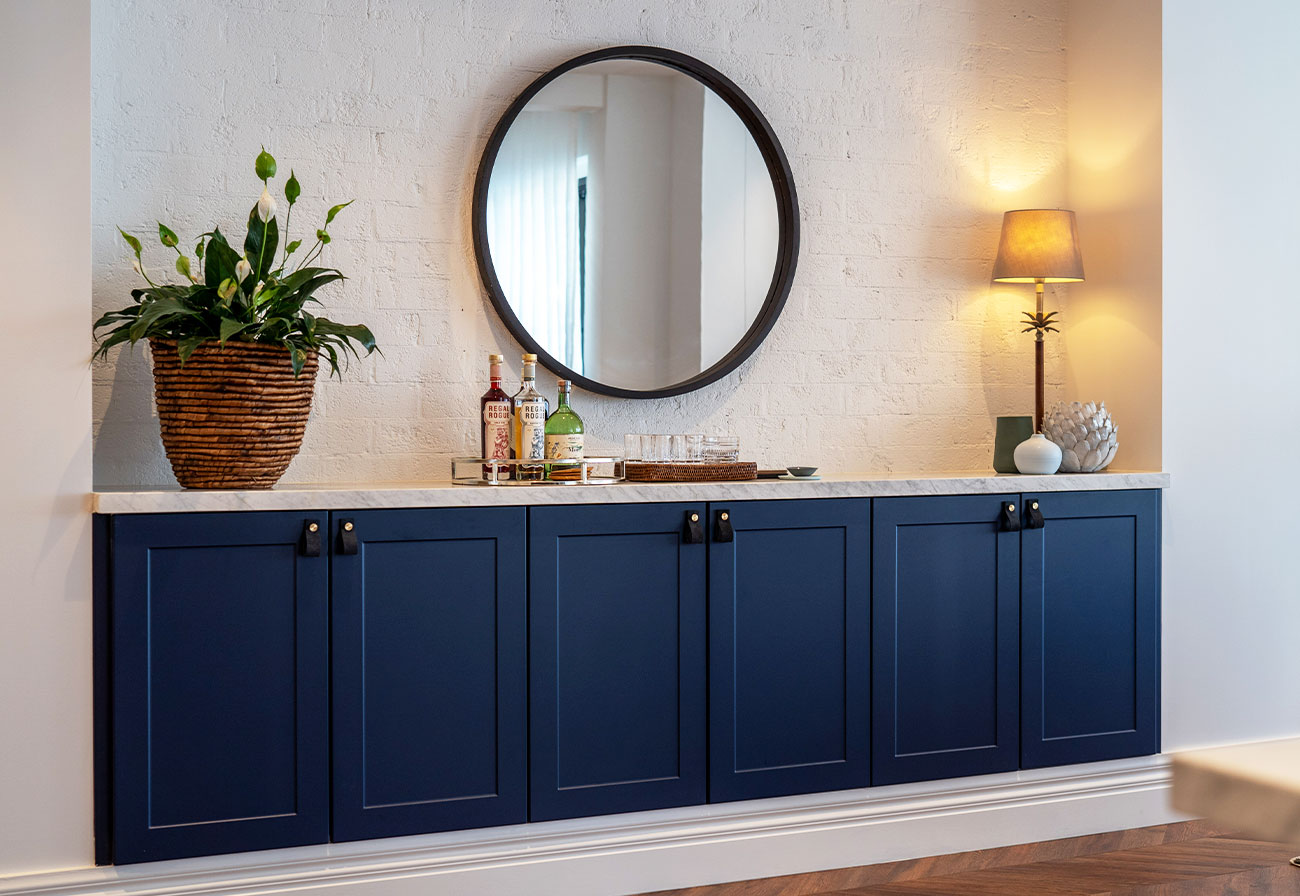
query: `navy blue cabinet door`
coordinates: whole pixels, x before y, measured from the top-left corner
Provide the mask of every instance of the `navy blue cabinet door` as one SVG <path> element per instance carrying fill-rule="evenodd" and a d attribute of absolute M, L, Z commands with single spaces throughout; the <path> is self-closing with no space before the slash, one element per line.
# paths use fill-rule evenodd
<path fill-rule="evenodd" d="M 328 556 L 306 557 L 300 549 L 305 524 L 314 519 L 323 530 L 326 514 L 267 512 L 122 516 L 113 519 L 112 653 L 113 665 L 114 859 L 123 863 L 318 843 L 328 840 Z"/>
<path fill-rule="evenodd" d="M 686 543 L 683 534 L 688 512 L 704 515 L 704 504 L 648 504 L 644 505 L 544 507 L 530 509 L 530 819 L 542 820 L 698 804 L 706 801 L 706 545 Z"/>
<path fill-rule="evenodd" d="M 1159 491 L 1129 491 L 1025 495 L 1025 501 L 1038 503 L 1044 518 L 1044 527 L 1022 532 L 1022 766 L 1028 768 L 1150 754 L 1159 751 L 1158 690 Z"/>
<path fill-rule="evenodd" d="M 332 513 L 333 556 L 333 840 L 342 841 L 526 822 L 526 651 L 525 512 L 523 508 L 450 508 Z M 350 521 L 357 552 L 338 551 L 341 527 Z"/>
<path fill-rule="evenodd" d="M 726 512 L 734 534 L 733 541 L 713 541 L 709 548 L 710 684 L 710 800 L 720 801 L 865 787 L 869 777 L 870 507 L 867 498 L 743 502 L 709 505 L 710 525 Z"/>
<path fill-rule="evenodd" d="M 873 508 L 873 785 L 1015 770 L 1018 764 L 1018 664 L 1019 532 L 1002 532 L 998 520 L 1004 503 L 1019 504 L 1019 495 L 876 499 Z"/>

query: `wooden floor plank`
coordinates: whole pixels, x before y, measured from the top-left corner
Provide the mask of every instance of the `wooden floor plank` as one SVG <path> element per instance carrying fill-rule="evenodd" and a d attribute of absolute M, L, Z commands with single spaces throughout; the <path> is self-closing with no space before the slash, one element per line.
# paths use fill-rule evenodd
<path fill-rule="evenodd" d="M 666 891 L 646 896 L 832 896 L 947 896 L 1147 896 L 1251 896 L 1272 891 L 1285 896 L 1300 896 L 1300 869 L 1286 863 L 1296 848 L 1236 837 L 1209 822 L 1194 821 L 904 861 Z"/>
<path fill-rule="evenodd" d="M 1282 883 L 1296 885 L 1296 890 L 1280 892 L 1300 893 L 1300 870 L 1288 865 L 1293 847 L 1227 837 L 1212 837 L 1168 844 L 964 872 L 827 892 L 823 896 L 908 896 L 1039 896 L 1126 896 L 1141 888 L 1201 882 L 1208 892 L 1223 892 L 1234 876 L 1246 871 L 1286 869 L 1297 874 L 1279 877 Z M 1198 887 L 1188 885 L 1189 892 L 1196 892 Z"/>

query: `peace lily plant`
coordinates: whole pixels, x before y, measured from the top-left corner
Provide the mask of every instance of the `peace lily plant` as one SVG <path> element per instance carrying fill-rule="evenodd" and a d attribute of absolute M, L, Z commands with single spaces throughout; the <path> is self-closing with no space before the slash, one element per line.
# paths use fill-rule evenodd
<path fill-rule="evenodd" d="M 158 232 L 161 245 L 176 252 L 175 269 L 187 282 L 157 284 L 143 264 L 141 240 L 119 228 L 119 232 L 134 253 L 133 268 L 149 285 L 131 290 L 134 305 L 102 315 L 93 329 L 111 328 L 101 338 L 95 355 L 102 358 L 115 345 L 152 338 L 175 340 L 182 365 L 203 344 L 235 341 L 282 345 L 287 349 L 295 377 L 300 373 L 313 349 L 327 357 L 333 374 L 338 375 L 340 354 L 346 363 L 347 351 L 359 359 L 358 346 L 368 354 L 376 350 L 375 337 L 365 325 L 343 325 L 306 311 L 307 302 L 319 303 L 314 294 L 323 286 L 346 278 L 338 269 L 312 266 L 332 239 L 327 228 L 351 201 L 330 207 L 311 247 L 295 259 L 303 240 L 286 241 L 281 249 L 276 200 L 269 191 L 269 181 L 277 172 L 276 160 L 263 147 L 255 162 L 255 173 L 265 186 L 250 214 L 242 254 L 230 245 L 218 226 L 200 236 L 194 248 L 195 262 L 186 255 L 175 232 L 159 221 Z M 287 240 L 293 207 L 302 193 L 293 171 L 283 187 L 287 205 L 284 234 Z"/>

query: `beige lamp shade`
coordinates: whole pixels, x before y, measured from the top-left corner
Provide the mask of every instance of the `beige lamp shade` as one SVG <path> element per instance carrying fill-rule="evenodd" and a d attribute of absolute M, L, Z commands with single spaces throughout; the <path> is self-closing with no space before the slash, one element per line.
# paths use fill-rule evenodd
<path fill-rule="evenodd" d="M 1025 209 L 1005 212 L 993 277 L 997 282 L 1030 283 L 1038 281 L 1050 283 L 1083 281 L 1084 274 L 1078 242 L 1075 213 L 1069 210 L 1049 209 Z"/>

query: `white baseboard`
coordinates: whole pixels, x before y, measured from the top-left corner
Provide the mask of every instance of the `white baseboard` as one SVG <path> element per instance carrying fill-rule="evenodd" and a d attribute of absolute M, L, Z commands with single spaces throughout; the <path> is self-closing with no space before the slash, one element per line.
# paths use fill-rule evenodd
<path fill-rule="evenodd" d="M 115 867 L 58 871 L 0 878 L 0 896 L 82 896 L 125 892 L 137 896 L 263 896 L 292 893 L 296 896 L 496 896 L 608 896 L 905 859 L 1164 823 L 1184 818 L 1170 809 L 1168 759 L 1157 756 L 1088 765 L 945 781 L 479 830 Z"/>

